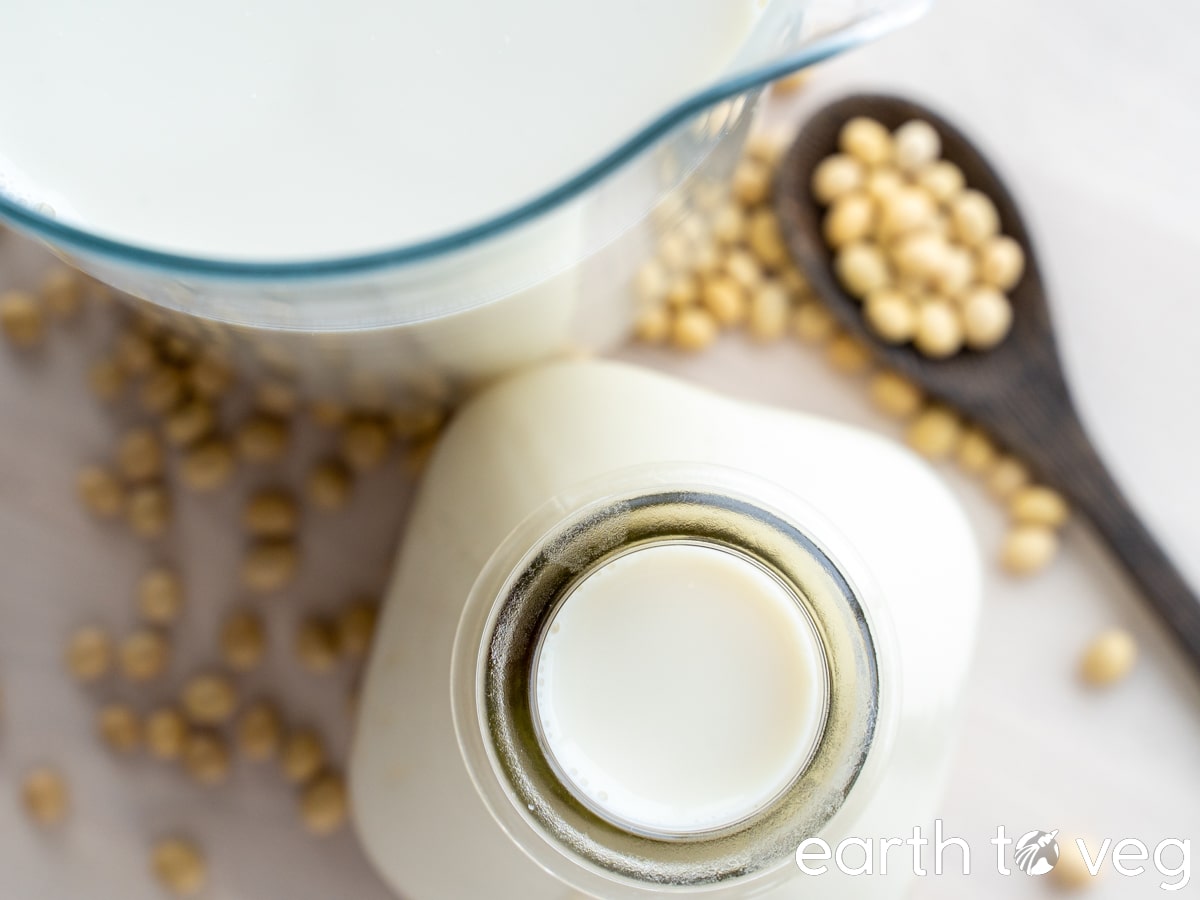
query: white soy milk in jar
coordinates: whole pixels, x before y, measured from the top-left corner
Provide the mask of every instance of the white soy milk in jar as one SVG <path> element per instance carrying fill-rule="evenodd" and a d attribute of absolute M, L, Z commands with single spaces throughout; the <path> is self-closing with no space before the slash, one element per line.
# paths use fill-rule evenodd
<path fill-rule="evenodd" d="M 367 855 L 400 896 L 429 900 L 485 896 L 508 900 L 698 896 L 784 900 L 900 900 L 910 892 L 913 873 L 902 866 L 862 878 L 802 875 L 792 856 L 804 837 L 902 839 L 918 825 L 929 834 L 951 751 L 981 600 L 979 557 L 965 516 L 935 473 L 905 449 L 874 435 L 809 416 L 737 402 L 649 372 L 613 363 L 581 362 L 529 370 L 486 391 L 459 412 L 432 457 L 399 554 L 367 673 L 350 768 L 352 809 Z"/>
<path fill-rule="evenodd" d="M 147 247 L 222 259 L 307 259 L 367 252 L 446 234 L 511 208 L 577 173 L 672 102 L 717 76 L 736 54 L 760 8 L 757 0 L 608 0 L 599 4 L 551 0 L 454 0 L 380 3 L 375 0 L 213 0 L 196 4 L 125 0 L 89 4 L 68 0 L 0 0 L 6 38 L 0 75 L 0 192 L 52 209 L 58 218 L 103 235 Z"/>
<path fill-rule="evenodd" d="M 806 763 L 820 728 L 826 696 L 822 648 L 794 595 L 776 578 L 748 560 L 723 549 L 684 543 L 670 543 L 630 552 L 602 566 L 567 595 L 551 621 L 535 665 L 537 719 L 562 776 L 583 801 L 601 811 L 648 833 L 685 834 L 723 827 L 748 817 L 783 791 Z"/>

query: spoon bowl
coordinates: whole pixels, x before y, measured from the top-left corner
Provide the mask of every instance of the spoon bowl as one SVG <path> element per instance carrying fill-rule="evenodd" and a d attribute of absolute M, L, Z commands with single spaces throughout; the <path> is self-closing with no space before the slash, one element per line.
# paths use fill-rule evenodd
<path fill-rule="evenodd" d="M 864 94 L 846 97 L 823 108 L 809 119 L 781 163 L 777 193 L 777 207 L 792 254 L 815 290 L 842 327 L 868 343 L 881 362 L 922 385 L 932 395 L 956 406 L 978 405 L 984 398 L 1009 392 L 1004 381 L 1035 369 L 1039 379 L 1046 375 L 1045 362 L 1058 359 L 1042 277 L 1029 233 L 1014 201 L 999 175 L 963 134 L 937 113 L 911 101 L 889 96 Z M 840 127 L 856 115 L 873 118 L 891 130 L 915 118 L 928 122 L 940 134 L 943 158 L 960 167 L 968 184 L 991 197 L 999 213 L 1002 232 L 1019 242 L 1026 256 L 1022 279 L 1008 295 L 1014 307 L 1013 330 L 999 346 L 987 351 L 966 350 L 946 359 L 934 360 L 921 355 L 911 344 L 897 345 L 881 342 L 866 325 L 861 302 L 844 291 L 833 270 L 833 252 L 822 236 L 823 207 L 809 189 L 812 172 L 823 159 L 837 152 Z"/>
<path fill-rule="evenodd" d="M 1046 290 L 1031 237 L 1010 191 L 994 168 L 958 129 L 932 110 L 908 100 L 885 95 L 861 94 L 837 100 L 811 116 L 780 163 L 776 186 L 776 208 L 790 252 L 823 303 L 845 329 L 869 345 L 877 359 L 976 422 L 1027 465 L 1041 482 L 1059 489 L 1088 518 L 1167 625 L 1195 666 L 1200 669 L 1200 601 L 1129 503 L 1094 448 L 1079 417 L 1059 359 Z M 1025 252 L 1025 270 L 1018 284 L 1008 293 L 1014 313 L 1012 330 L 997 347 L 983 351 L 966 350 L 946 359 L 927 358 L 910 345 L 893 345 L 882 341 L 867 327 L 860 303 L 843 289 L 833 270 L 833 254 L 821 233 L 822 207 L 810 190 L 812 174 L 821 160 L 838 151 L 838 135 L 844 123 L 857 116 L 872 117 L 890 130 L 916 118 L 930 123 L 942 139 L 942 157 L 961 168 L 967 185 L 989 195 L 998 210 L 1001 231 L 1016 240 Z"/>

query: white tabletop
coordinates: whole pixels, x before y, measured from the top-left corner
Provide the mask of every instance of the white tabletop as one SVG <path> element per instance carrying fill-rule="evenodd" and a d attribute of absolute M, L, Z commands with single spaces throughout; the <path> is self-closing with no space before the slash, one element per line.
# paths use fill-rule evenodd
<path fill-rule="evenodd" d="M 1200 144 L 1200 58 L 1193 46 L 1200 15 L 1188 0 L 1145 3 L 944 0 L 926 20 L 895 37 L 824 67 L 809 92 L 775 115 L 793 117 L 823 98 L 856 87 L 895 90 L 936 104 L 983 144 L 1013 185 L 1039 243 L 1068 374 L 1093 435 L 1118 477 L 1193 583 L 1200 585 L 1200 480 L 1195 473 L 1195 404 L 1200 377 L 1200 312 L 1195 261 L 1200 257 L 1200 176 L 1193 157 Z M 304 835 L 295 821 L 291 792 L 274 776 L 241 768 L 227 787 L 203 792 L 149 761 L 116 761 L 91 738 L 92 696 L 61 675 L 61 640 L 73 624 L 93 619 L 128 628 L 132 585 L 150 553 L 118 530 L 97 526 L 76 510 L 71 482 L 77 465 L 105 451 L 118 427 L 81 389 L 87 346 L 99 343 L 104 323 L 93 318 L 31 361 L 0 352 L 0 679 L 6 696 L 0 738 L 0 770 L 8 797 L 0 801 L 0 888 L 6 896 L 45 900 L 139 900 L 161 896 L 144 871 L 151 835 L 178 828 L 195 834 L 212 857 L 213 897 L 382 900 L 389 895 L 368 869 L 349 832 L 321 843 Z M 957 761 L 943 806 L 946 831 L 971 841 L 975 875 L 920 879 L 918 898 L 1044 896 L 1050 889 L 1021 875 L 996 876 L 988 839 L 1000 824 L 1011 834 L 1054 828 L 1117 839 L 1200 838 L 1200 690 L 1168 639 L 1083 525 L 1070 525 L 1062 556 L 1049 571 L 1028 581 L 1012 580 L 991 567 L 982 629 Z M 815 353 L 788 343 L 763 350 L 733 337 L 699 358 L 635 349 L 622 355 L 731 393 L 893 432 L 897 429 L 869 408 L 861 385 L 830 372 Z M 408 489 L 394 471 L 380 477 L 343 518 L 306 524 L 306 577 L 295 607 L 330 608 L 357 591 L 382 587 Z M 212 644 L 219 611 L 238 599 L 231 572 L 239 540 L 230 527 L 237 500 L 229 494 L 213 499 L 185 498 L 168 552 L 184 562 L 194 600 L 186 627 Z M 290 708 L 344 740 L 346 676 L 330 680 L 302 673 L 288 660 L 288 625 L 294 609 L 273 622 L 271 663 L 256 681 L 265 691 L 287 679 Z M 72 777 L 76 812 L 68 828 L 51 837 L 25 826 L 12 796 L 15 778 L 27 764 L 42 758 L 57 761 Z M 1143 657 L 1129 681 L 1103 694 L 1080 687 L 1074 672 L 1079 651 L 1096 630 L 1115 623 L 1133 628 L 1142 643 Z M 945 470 L 992 555 L 1003 533 L 1004 516 L 968 478 Z M 0 247 L 0 283 L 22 283 L 40 260 L 12 239 Z M 1091 897 L 1157 896 L 1152 870 L 1137 879 L 1108 874 Z M 192 638 L 174 681 L 212 654 Z M 315 454 L 321 437 L 306 433 L 302 456 Z"/>

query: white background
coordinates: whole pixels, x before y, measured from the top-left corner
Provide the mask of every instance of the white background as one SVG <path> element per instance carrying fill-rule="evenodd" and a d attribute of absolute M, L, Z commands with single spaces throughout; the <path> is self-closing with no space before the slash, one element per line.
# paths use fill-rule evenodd
<path fill-rule="evenodd" d="M 826 66 L 785 117 L 849 88 L 888 89 L 934 103 L 980 141 L 1010 180 L 1037 238 L 1070 379 L 1093 435 L 1122 483 L 1194 584 L 1200 584 L 1196 414 L 1200 391 L 1200 54 L 1195 51 L 1200 8 L 1186 0 L 1141 3 L 1026 0 L 943 0 L 926 20 L 893 38 Z M 213 897 L 381 900 L 386 896 L 347 833 L 321 844 L 304 836 L 292 822 L 291 793 L 271 774 L 239 769 L 229 787 L 203 793 L 150 763 L 114 761 L 90 737 L 93 699 L 60 676 L 59 647 L 70 626 L 93 618 L 127 628 L 131 585 L 150 554 L 129 538 L 86 521 L 74 508 L 71 481 L 76 466 L 106 448 L 117 428 L 80 390 L 86 345 L 100 338 L 95 320 L 30 362 L 0 352 L 0 675 L 6 697 L 0 736 L 0 893 L 24 900 L 139 900 L 159 896 L 145 873 L 145 847 L 152 834 L 181 828 L 196 834 L 212 856 Z M 977 872 L 993 868 L 988 838 L 999 823 L 1016 835 L 1032 827 L 1156 842 L 1165 837 L 1200 839 L 1200 684 L 1089 533 L 1077 522 L 1068 529 L 1062 559 L 1033 581 L 1013 581 L 992 568 L 958 758 L 943 807 L 947 831 L 972 840 Z M 888 430 L 894 427 L 869 409 L 861 386 L 829 372 L 815 352 L 788 344 L 763 350 L 731 338 L 694 360 L 639 349 L 623 355 L 732 393 Z M 306 577 L 293 606 L 332 607 L 355 591 L 380 587 L 403 505 L 404 485 L 395 472 L 379 478 L 370 493 L 396 497 L 385 505 L 361 496 L 342 524 L 321 520 L 306 526 Z M 190 566 L 189 648 L 174 669 L 178 675 L 208 659 L 220 608 L 238 599 L 230 576 L 239 540 L 231 527 L 237 500 L 185 500 L 169 554 L 204 564 Z M 289 710 L 344 736 L 346 677 L 330 680 L 299 673 L 287 660 L 288 609 L 273 624 L 273 663 L 256 680 L 267 687 L 288 679 Z M 77 808 L 69 828 L 47 839 L 24 826 L 13 797 L 15 777 L 26 764 L 44 757 L 69 770 Z M 1130 680 L 1111 692 L 1090 692 L 1074 676 L 1078 654 L 1094 631 L 1116 622 L 1135 630 L 1143 656 Z M 917 898 L 1001 898 L 1049 896 L 1045 882 L 976 874 L 971 879 L 925 878 L 916 887 Z M 947 469 L 992 557 L 1003 532 L 1003 517 L 974 484 Z M 1153 873 L 1129 880 L 1108 874 L 1092 897 L 1161 897 Z M 19 283 L 33 262 L 24 247 L 11 240 L 0 251 L 0 282 Z M 937 566 L 937 547 L 913 565 Z"/>

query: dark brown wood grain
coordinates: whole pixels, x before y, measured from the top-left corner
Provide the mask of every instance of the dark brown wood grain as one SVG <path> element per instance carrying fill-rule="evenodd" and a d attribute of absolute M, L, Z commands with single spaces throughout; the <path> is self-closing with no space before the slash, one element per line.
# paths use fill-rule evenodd
<path fill-rule="evenodd" d="M 1200 664 L 1200 601 L 1131 506 L 1101 460 L 1081 423 L 1060 363 L 1043 281 L 1032 241 L 1012 197 L 997 173 L 961 132 L 932 110 L 904 99 L 882 95 L 854 95 L 825 106 L 808 120 L 782 161 L 776 186 L 776 206 L 790 250 L 819 296 L 844 328 L 868 342 L 879 360 L 970 417 L 1029 465 L 1040 481 L 1061 490 L 1090 521 L 1198 668 Z M 1012 332 L 999 347 L 983 352 L 967 351 L 946 360 L 927 359 L 909 346 L 890 346 L 876 339 L 865 325 L 860 304 L 842 289 L 833 272 L 831 253 L 820 234 L 823 211 L 809 189 L 814 166 L 837 149 L 837 134 L 843 124 L 855 115 L 868 115 L 892 129 L 915 117 L 931 123 L 941 135 L 944 157 L 961 167 L 968 185 L 990 195 L 999 210 L 1002 230 L 1020 243 L 1026 255 L 1025 274 L 1010 295 L 1015 312 Z"/>

